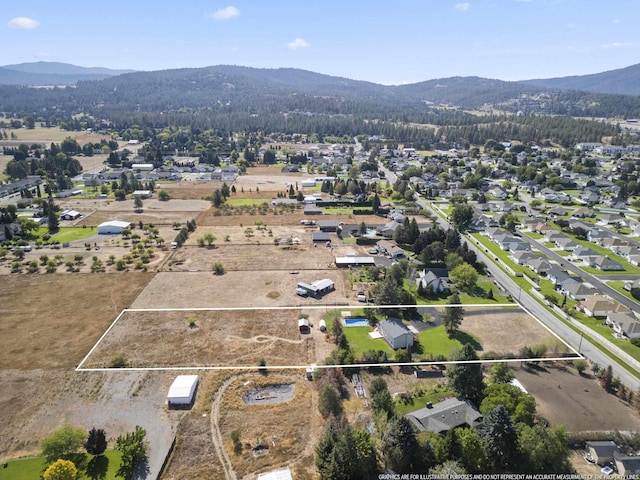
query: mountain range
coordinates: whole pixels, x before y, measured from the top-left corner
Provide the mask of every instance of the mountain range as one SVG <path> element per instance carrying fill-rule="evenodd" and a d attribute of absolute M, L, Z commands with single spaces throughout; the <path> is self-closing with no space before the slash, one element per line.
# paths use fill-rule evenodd
<path fill-rule="evenodd" d="M 640 95 L 640 63 L 623 68 L 594 74 L 540 79 L 523 80 L 516 82 L 506 82 L 476 77 L 452 77 L 459 79 L 475 79 L 490 88 L 513 83 L 548 89 L 570 90 L 622 95 Z M 84 67 L 66 63 L 41 61 L 0 66 L 0 85 L 26 85 L 35 86 L 58 85 L 72 85 L 80 81 L 93 80 L 102 80 L 106 78 L 136 72 L 132 70 L 118 70 L 99 67 Z M 265 80 L 274 80 L 273 72 L 286 72 L 289 80 L 282 82 L 291 86 L 304 84 L 311 89 L 321 89 L 329 85 L 335 85 L 335 79 L 342 80 L 346 84 L 355 82 L 376 85 L 370 82 L 360 82 L 297 69 L 252 69 L 248 67 L 234 67 L 259 72 Z M 444 79 L 437 79 L 413 84 L 416 90 L 430 88 L 431 84 L 440 82 Z M 171 71 L 192 69 L 176 69 Z"/>
<path fill-rule="evenodd" d="M 135 71 L 80 67 L 62 63 L 38 62 L 0 67 L 0 111 L 22 113 L 45 111 L 97 113 L 99 108 L 104 116 L 116 112 L 156 112 L 215 111 L 221 113 L 248 113 L 309 112 L 333 115 L 361 114 L 410 119 L 406 116 L 441 106 L 453 106 L 471 110 L 488 108 L 502 111 L 596 117 L 640 117 L 640 64 L 599 74 L 513 82 L 477 77 L 451 77 L 403 85 L 390 86 L 338 77 L 292 68 L 266 69 L 226 65 L 153 71 Z M 40 89 L 22 88 L 43 85 L 75 86 L 74 88 Z"/>
<path fill-rule="evenodd" d="M 121 74 L 133 72 L 133 70 L 115 70 L 99 67 L 83 67 L 65 63 L 55 62 L 36 62 L 6 65 L 0 67 L 0 85 L 24 85 L 35 86 L 58 85 L 73 85 L 79 81 L 90 80 L 101 80 L 108 77 Z"/>

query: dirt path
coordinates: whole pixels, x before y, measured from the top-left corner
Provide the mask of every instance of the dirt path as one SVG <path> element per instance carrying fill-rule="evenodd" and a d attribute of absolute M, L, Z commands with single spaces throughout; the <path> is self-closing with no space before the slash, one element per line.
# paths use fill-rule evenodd
<path fill-rule="evenodd" d="M 231 461 L 224 447 L 224 443 L 222 435 L 219 428 L 218 421 L 220 414 L 220 409 L 224 393 L 228 386 L 236 380 L 238 376 L 233 376 L 225 381 L 219 388 L 216 393 L 212 405 L 211 414 L 210 416 L 211 420 L 212 442 L 224 471 L 225 479 L 230 480 L 238 480 L 233 469 Z"/>

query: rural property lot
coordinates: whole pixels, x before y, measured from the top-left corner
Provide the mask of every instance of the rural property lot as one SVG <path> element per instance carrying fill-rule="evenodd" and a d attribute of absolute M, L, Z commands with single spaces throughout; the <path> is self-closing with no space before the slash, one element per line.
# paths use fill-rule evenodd
<path fill-rule="evenodd" d="M 147 312 L 131 311 L 125 312 L 83 365 L 83 368 L 109 368 L 110 359 L 117 355 L 125 355 L 131 367 L 157 367 L 256 366 L 263 357 L 269 365 L 303 365 L 315 362 L 311 336 L 299 334 L 297 322 L 300 312 L 296 310 L 243 310 L 219 311 L 159 311 Z"/>
<path fill-rule="evenodd" d="M 531 347 L 544 344 L 548 347 L 547 356 L 559 356 L 568 352 L 575 353 L 539 322 L 524 311 L 518 308 L 490 309 L 486 307 L 473 308 L 472 306 L 465 306 L 465 316 L 460 329 L 478 339 L 482 347 L 479 355 L 488 352 L 493 352 L 515 358 L 523 347 L 527 346 Z"/>
<path fill-rule="evenodd" d="M 22 453 L 37 453 L 40 440 L 53 429 L 83 411 L 83 406 L 93 405 L 97 412 L 103 408 L 107 398 L 113 394 L 109 388 L 114 377 L 103 374 L 77 374 L 73 370 L 93 344 L 97 341 L 121 309 L 127 308 L 153 275 L 145 273 L 133 273 L 126 275 L 23 275 L 3 276 L 0 285 L 0 336 L 3 340 L 3 347 L 0 351 L 0 415 L 3 419 L 2 435 L 0 435 L 0 450 L 5 455 L 18 455 Z M 111 419 L 107 413 L 102 419 L 109 425 L 123 413 L 114 411 Z M 80 420 L 79 425 L 91 427 Z"/>
<path fill-rule="evenodd" d="M 515 376 L 534 397 L 537 404 L 537 413 L 555 425 L 564 424 L 569 432 L 606 430 L 634 431 L 640 429 L 640 420 L 631 408 L 615 397 L 605 392 L 591 375 L 580 375 L 567 363 L 543 363 L 536 368 L 518 367 L 514 368 Z"/>

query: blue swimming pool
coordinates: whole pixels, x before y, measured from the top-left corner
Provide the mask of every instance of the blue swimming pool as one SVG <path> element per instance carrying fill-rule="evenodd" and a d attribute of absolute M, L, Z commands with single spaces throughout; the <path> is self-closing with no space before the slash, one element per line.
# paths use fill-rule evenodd
<path fill-rule="evenodd" d="M 364 318 L 344 318 L 343 321 L 344 326 L 369 326 L 368 320 Z"/>

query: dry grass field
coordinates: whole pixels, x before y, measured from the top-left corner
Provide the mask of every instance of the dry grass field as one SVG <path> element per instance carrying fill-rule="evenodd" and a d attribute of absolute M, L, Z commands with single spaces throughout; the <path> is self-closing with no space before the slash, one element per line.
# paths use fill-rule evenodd
<path fill-rule="evenodd" d="M 261 358 L 266 359 L 269 365 L 305 365 L 315 361 L 311 337 L 299 333 L 297 323 L 300 312 L 293 310 L 234 310 L 230 311 L 198 311 L 126 312 L 102 341 L 83 366 L 87 368 L 102 368 L 110 366 L 110 359 L 117 355 L 125 355 L 131 367 L 174 367 L 241 366 L 258 365 Z"/>
<path fill-rule="evenodd" d="M 102 374 L 77 374 L 72 371 L 113 320 L 120 310 L 129 306 L 153 275 L 141 273 L 132 273 L 126 277 L 119 275 L 51 275 L 33 276 L 19 275 L 3 276 L 0 285 L 0 336 L 3 340 L 3 347 L 0 351 L 0 415 L 3 419 L 3 433 L 0 437 L 0 451 L 4 457 L 36 452 L 40 439 L 65 419 L 71 419 L 75 412 L 80 412 L 84 404 L 94 402 L 101 392 L 107 378 Z"/>
<path fill-rule="evenodd" d="M 536 368 L 518 367 L 514 368 L 515 376 L 536 399 L 537 413 L 554 425 L 564 424 L 569 432 L 604 430 L 636 431 L 640 429 L 640 420 L 633 409 L 602 389 L 596 379 L 591 375 L 579 375 L 570 363 L 545 363 Z"/>
<path fill-rule="evenodd" d="M 493 352 L 513 358 L 517 357 L 519 351 L 526 346 L 547 345 L 547 355 L 556 356 L 572 351 L 544 327 L 527 313 L 518 309 L 499 309 L 487 310 L 483 307 L 476 309 L 469 306 L 465 308 L 465 316 L 460 328 L 465 332 L 477 338 L 482 345 L 482 349 L 479 353 Z"/>

